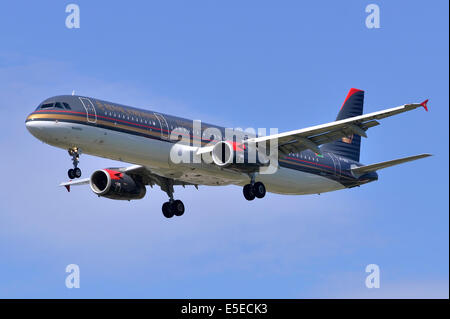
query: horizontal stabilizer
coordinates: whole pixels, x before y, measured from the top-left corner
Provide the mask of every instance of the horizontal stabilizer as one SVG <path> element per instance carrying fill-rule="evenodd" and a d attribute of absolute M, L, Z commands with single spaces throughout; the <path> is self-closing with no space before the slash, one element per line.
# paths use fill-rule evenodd
<path fill-rule="evenodd" d="M 371 172 L 377 171 L 377 170 L 404 163 L 407 162 L 431 156 L 431 154 L 420 154 L 422 155 L 418 155 L 402 158 L 389 161 L 373 164 L 359 167 L 356 167 L 351 169 L 352 173 L 359 175 L 365 174 Z"/>

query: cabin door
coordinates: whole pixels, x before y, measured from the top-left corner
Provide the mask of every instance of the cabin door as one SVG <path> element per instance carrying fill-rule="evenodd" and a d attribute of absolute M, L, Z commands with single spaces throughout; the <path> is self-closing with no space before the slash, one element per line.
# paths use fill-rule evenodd
<path fill-rule="evenodd" d="M 154 114 L 160 125 L 161 134 L 161 138 L 168 140 L 170 136 L 170 133 L 168 124 L 165 118 L 162 114 L 154 113 Z"/>
<path fill-rule="evenodd" d="M 83 105 L 86 111 L 87 117 L 87 121 L 91 123 L 96 123 L 97 119 L 97 116 L 95 108 L 93 104 L 90 99 L 81 97 L 79 98 Z"/>

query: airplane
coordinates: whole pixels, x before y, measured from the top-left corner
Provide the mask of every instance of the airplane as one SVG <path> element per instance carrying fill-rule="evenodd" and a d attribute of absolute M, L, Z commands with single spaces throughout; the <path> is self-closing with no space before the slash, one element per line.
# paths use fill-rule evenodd
<path fill-rule="evenodd" d="M 407 104 L 363 115 L 364 91 L 353 88 L 348 93 L 335 121 L 306 128 L 280 133 L 266 135 L 248 134 L 237 140 L 227 140 L 224 127 L 203 123 L 198 128 L 194 121 L 157 112 L 126 106 L 89 97 L 74 95 L 53 96 L 43 101 L 26 119 L 26 128 L 36 138 L 52 146 L 67 150 L 74 166 L 68 170 L 69 181 L 60 184 L 70 192 L 71 186 L 89 184 L 92 191 L 100 197 L 118 200 L 134 200 L 144 198 L 147 186 L 159 186 L 170 199 L 162 205 L 162 213 L 167 218 L 184 215 L 185 209 L 183 202 L 174 198 L 174 186 L 220 186 L 234 184 L 242 187 L 244 198 L 250 201 L 264 197 L 266 192 L 296 195 L 317 194 L 355 187 L 378 180 L 377 170 L 427 157 L 432 154 L 423 154 L 367 165 L 360 163 L 361 137 L 367 137 L 366 130 L 379 124 L 379 120 L 421 107 L 428 111 L 427 100 L 421 103 Z M 98 169 L 89 178 L 81 179 L 81 170 L 78 166 L 81 153 L 131 163 L 128 167 Z M 249 146 L 264 144 L 266 148 L 256 148 L 260 159 L 250 161 L 249 151 L 255 149 Z M 176 162 L 172 157 L 174 150 L 180 154 L 187 154 L 191 160 Z M 267 143 L 275 143 L 274 154 L 267 154 Z M 261 170 L 269 165 L 276 166 L 273 172 L 265 174 Z M 183 134 L 190 140 L 191 144 L 179 144 Z M 223 136 L 209 135 L 208 129 L 219 131 Z M 206 155 L 210 160 L 192 161 Z M 178 138 L 174 139 L 171 133 L 178 129 L 180 133 L 175 134 Z"/>

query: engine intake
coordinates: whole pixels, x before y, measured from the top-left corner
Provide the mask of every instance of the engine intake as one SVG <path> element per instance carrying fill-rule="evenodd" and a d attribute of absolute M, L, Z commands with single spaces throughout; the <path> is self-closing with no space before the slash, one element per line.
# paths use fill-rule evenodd
<path fill-rule="evenodd" d="M 235 168 L 241 170 L 246 170 L 244 169 L 252 170 L 257 167 L 264 166 L 269 164 L 268 159 L 260 153 L 259 155 L 257 149 L 252 157 L 249 154 L 249 149 L 247 144 L 225 141 L 220 141 L 214 145 L 211 155 L 214 164 L 220 167 L 226 167 Z M 260 156 L 265 159 L 263 163 L 260 159 Z"/>
<path fill-rule="evenodd" d="M 231 143 L 225 142 L 226 141 L 221 141 L 215 144 L 212 153 L 212 158 L 214 163 L 219 166 L 224 167 L 228 166 L 233 163 L 234 153 Z"/>
<path fill-rule="evenodd" d="M 90 186 L 92 191 L 99 196 L 105 197 L 110 199 L 123 200 L 141 199 L 146 195 L 146 188 L 141 182 L 126 174 L 112 169 L 104 169 L 102 170 L 98 170 L 93 173 L 90 178 Z"/>

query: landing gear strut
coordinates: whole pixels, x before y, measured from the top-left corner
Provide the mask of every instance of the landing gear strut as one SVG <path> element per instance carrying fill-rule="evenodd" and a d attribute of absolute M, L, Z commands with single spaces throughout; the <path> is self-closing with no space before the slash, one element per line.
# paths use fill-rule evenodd
<path fill-rule="evenodd" d="M 266 189 L 263 183 L 261 182 L 255 182 L 255 176 L 251 174 L 251 182 L 250 184 L 246 184 L 243 188 L 243 194 L 245 198 L 249 201 L 253 200 L 256 198 L 262 198 L 264 197 L 266 193 Z"/>
<path fill-rule="evenodd" d="M 162 206 L 162 211 L 163 215 L 167 218 L 171 218 L 174 216 L 181 216 L 185 213 L 185 208 L 183 202 L 180 200 L 174 200 L 173 195 L 174 190 L 173 189 L 173 181 L 169 179 L 166 179 L 164 183 L 162 184 L 161 189 L 167 193 L 169 197 L 169 201 L 164 203 Z"/>
<path fill-rule="evenodd" d="M 78 166 L 80 153 L 78 149 L 78 148 L 75 147 L 68 150 L 69 155 L 72 157 L 73 166 L 74 168 L 68 170 L 68 177 L 71 179 L 80 178 L 82 174 L 80 167 L 79 169 Z"/>

